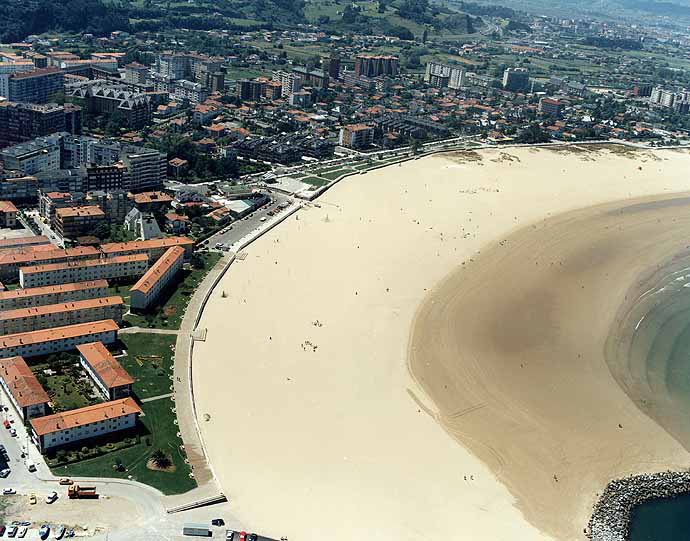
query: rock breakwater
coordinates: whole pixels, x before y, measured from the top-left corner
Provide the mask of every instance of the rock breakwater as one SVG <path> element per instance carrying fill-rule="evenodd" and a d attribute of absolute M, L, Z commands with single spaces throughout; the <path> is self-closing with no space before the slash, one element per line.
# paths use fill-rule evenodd
<path fill-rule="evenodd" d="M 668 471 L 652 474 L 642 474 L 616 480 L 610 482 L 595 505 L 593 513 L 586 530 L 587 537 L 595 541 L 623 541 L 627 539 L 631 513 L 634 507 L 648 500 L 674 497 L 678 495 L 690 492 L 690 472 L 674 472 Z"/>

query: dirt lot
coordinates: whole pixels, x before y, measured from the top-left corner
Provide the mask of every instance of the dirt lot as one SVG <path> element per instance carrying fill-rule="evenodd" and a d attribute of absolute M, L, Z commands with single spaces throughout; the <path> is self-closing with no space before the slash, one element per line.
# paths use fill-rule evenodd
<path fill-rule="evenodd" d="M 92 534 L 99 530 L 110 529 L 127 523 L 132 517 L 137 516 L 137 510 L 133 502 L 117 497 L 110 497 L 106 496 L 95 500 L 69 500 L 64 493 L 64 489 L 58 490 L 59 498 L 54 504 L 47 504 L 44 495 L 37 494 L 37 502 L 34 506 L 29 503 L 29 495 L 3 496 L 10 502 L 5 513 L 5 522 L 30 520 L 35 528 L 43 523 L 63 524 L 77 532 Z"/>

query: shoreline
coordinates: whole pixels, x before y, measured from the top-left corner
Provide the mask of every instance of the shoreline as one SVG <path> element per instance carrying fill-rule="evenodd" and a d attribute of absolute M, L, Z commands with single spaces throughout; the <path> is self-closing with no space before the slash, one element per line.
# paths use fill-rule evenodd
<path fill-rule="evenodd" d="M 679 192 L 687 188 L 683 171 L 688 158 L 686 152 L 627 152 L 522 149 L 511 154 L 500 148 L 489 151 L 452 152 L 353 177 L 319 199 L 322 208 L 308 208 L 250 246 L 246 260 L 236 263 L 222 280 L 227 299 L 212 294 L 201 321 L 208 329 L 207 341 L 195 344 L 194 379 L 200 414 L 208 412 L 213 420 L 200 426 L 220 483 L 238 506 L 238 513 L 245 521 L 275 526 L 275 532 L 310 539 L 327 533 L 343 513 L 358 518 L 332 538 L 345 540 L 375 528 L 386 538 L 408 539 L 423 523 L 429 534 L 447 535 L 459 519 L 479 539 L 493 539 L 508 535 L 516 539 L 549 539 L 515 514 L 514 500 L 500 481 L 435 423 L 444 413 L 424 414 L 430 402 L 410 377 L 405 362 L 410 326 L 430 284 L 434 287 L 461 261 L 471 262 L 491 244 L 512 235 L 522 223 L 538 225 L 549 216 L 583 206 L 659 192 Z M 252 452 L 224 445 L 223 426 L 253 438 Z M 271 497 L 273 489 L 290 496 L 300 509 Z M 418 501 L 417 494 L 437 494 L 442 499 L 432 504 Z M 590 500 L 597 489 L 595 483 L 573 498 Z M 501 201 L 510 201 L 509 214 L 495 215 Z M 543 179 L 532 170 L 535 164 L 551 174 Z M 243 336 L 229 348 L 222 336 Z M 608 182 L 603 187 L 592 176 L 595 169 Z M 353 483 L 360 486 L 356 503 L 351 500 Z M 262 400 L 253 399 L 252 389 L 261 389 Z M 364 449 L 354 444 L 371 434 Z M 487 522 L 481 511 L 491 509 L 492 520 Z M 409 465 L 427 464 L 424 474 Z M 579 529 L 590 518 L 591 502 Z M 281 441 L 279 454 L 271 442 Z M 471 491 L 462 487 L 473 479 Z M 326 304 L 322 291 L 331 292 Z M 398 494 L 392 501 L 383 494 Z M 230 392 L 221 384 L 230 381 Z M 271 284 L 269 292 L 259 284 Z"/>

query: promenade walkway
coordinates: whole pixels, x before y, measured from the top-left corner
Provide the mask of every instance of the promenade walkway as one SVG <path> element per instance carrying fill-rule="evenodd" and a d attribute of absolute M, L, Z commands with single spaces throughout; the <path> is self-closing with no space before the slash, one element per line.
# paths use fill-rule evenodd
<path fill-rule="evenodd" d="M 193 399 L 191 356 L 194 332 L 202 309 L 211 290 L 233 260 L 235 255 L 226 252 L 206 276 L 195 292 L 190 300 L 177 335 L 174 363 L 174 384 L 175 404 L 181 436 L 198 488 L 181 495 L 166 497 L 166 506 L 171 507 L 218 495 L 222 490 L 216 483 L 206 456 L 198 429 Z M 150 332 L 146 328 L 140 332 Z"/>

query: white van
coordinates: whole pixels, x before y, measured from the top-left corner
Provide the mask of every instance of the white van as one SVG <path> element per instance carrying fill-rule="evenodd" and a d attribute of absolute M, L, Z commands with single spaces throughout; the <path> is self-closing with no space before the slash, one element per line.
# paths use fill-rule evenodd
<path fill-rule="evenodd" d="M 29 472 L 35 472 L 36 470 L 36 465 L 32 460 L 28 459 L 27 459 L 25 463 L 27 468 Z"/>

